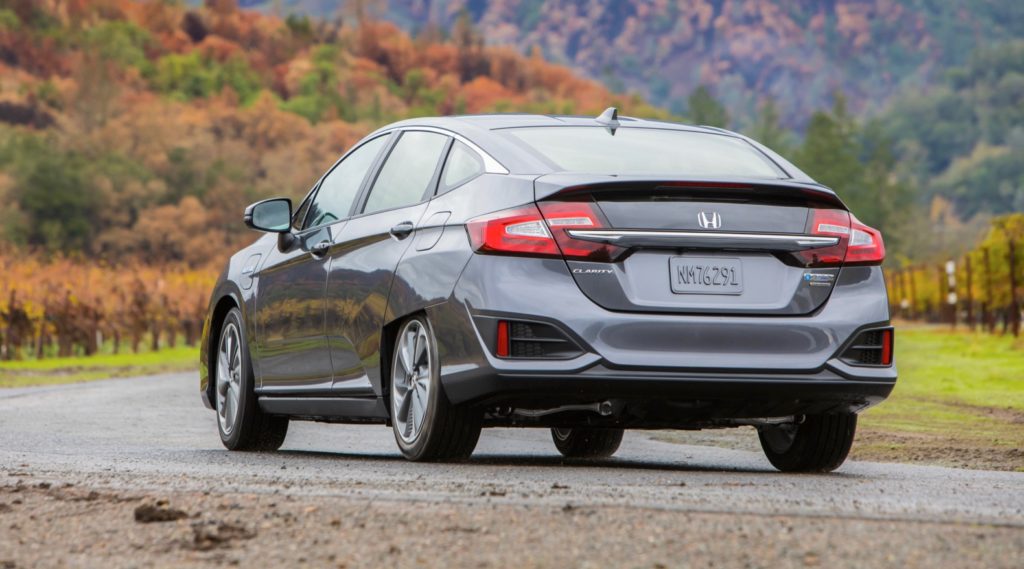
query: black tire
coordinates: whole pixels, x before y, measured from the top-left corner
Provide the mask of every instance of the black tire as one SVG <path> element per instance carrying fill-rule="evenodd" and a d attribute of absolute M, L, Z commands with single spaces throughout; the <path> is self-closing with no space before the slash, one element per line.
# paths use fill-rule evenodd
<path fill-rule="evenodd" d="M 254 376 L 249 356 L 249 350 L 240 311 L 234 307 L 227 315 L 213 347 L 214 353 L 211 377 L 215 383 L 214 404 L 218 414 L 218 429 L 222 443 L 228 449 L 234 451 L 274 451 L 281 447 L 287 435 L 289 421 L 287 417 L 267 415 L 260 410 L 254 390 Z M 223 342 L 230 329 L 236 332 L 238 341 L 239 373 L 237 378 L 238 404 L 231 421 L 222 421 L 221 414 L 222 398 L 218 390 L 220 386 L 218 366 L 222 365 L 220 356 L 224 347 Z M 224 422 L 230 423 L 229 428 L 225 429 Z"/>
<path fill-rule="evenodd" d="M 619 449 L 624 433 L 624 429 L 618 428 L 575 427 L 571 428 L 551 428 L 551 434 L 556 447 L 562 455 L 568 458 L 605 458 L 610 457 Z"/>
<path fill-rule="evenodd" d="M 777 425 L 763 426 L 759 428 L 759 438 L 763 449 L 770 463 L 782 472 L 830 472 L 841 466 L 846 459 L 851 448 L 855 435 L 857 420 L 857 415 L 850 413 L 805 416 L 804 422 L 794 425 Z"/>
<path fill-rule="evenodd" d="M 435 337 L 429 321 L 425 316 L 415 316 L 407 319 L 400 325 L 393 346 L 389 405 L 395 439 L 403 456 L 412 461 L 461 461 L 470 457 L 478 442 L 482 427 L 482 410 L 466 406 L 451 404 L 444 392 L 440 379 L 440 364 Z M 400 342 L 409 329 L 416 325 L 426 333 L 429 361 L 421 369 L 429 369 L 427 400 L 421 425 L 416 431 L 402 435 L 408 425 L 401 417 L 395 416 L 399 406 L 396 402 L 395 386 L 405 381 L 398 375 L 402 370 Z M 412 413 L 412 409 L 407 409 L 406 413 Z"/>

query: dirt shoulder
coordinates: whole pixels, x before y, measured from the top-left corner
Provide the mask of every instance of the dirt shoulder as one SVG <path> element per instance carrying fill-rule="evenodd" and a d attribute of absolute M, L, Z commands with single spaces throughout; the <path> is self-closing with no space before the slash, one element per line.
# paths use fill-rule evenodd
<path fill-rule="evenodd" d="M 877 408 L 868 411 L 861 419 L 851 457 L 856 460 L 926 464 L 962 468 L 1024 472 L 1024 412 L 1014 409 L 975 406 L 966 404 L 911 396 L 900 402 L 895 409 L 887 409 L 884 403 Z"/>
<path fill-rule="evenodd" d="M 1024 412 L 1013 409 L 982 407 L 910 396 L 883 403 L 860 416 L 856 437 L 849 460 L 914 464 L 983 470 L 1024 472 Z M 668 431 L 651 433 L 657 439 L 669 442 L 761 452 L 756 431 L 751 426 L 743 428 L 694 432 Z"/>
<path fill-rule="evenodd" d="M 136 493 L 36 482 L 27 476 L 0 485 L 0 567 L 7 569 L 68 566 L 137 567 L 274 566 L 363 567 L 517 566 L 522 567 L 642 567 L 715 566 L 830 567 L 896 566 L 905 567 L 965 566 L 1016 567 L 1024 544 L 1024 530 L 1017 527 L 844 518 L 675 512 L 647 508 L 514 505 L 492 503 L 372 501 L 346 498 L 204 493 Z"/>

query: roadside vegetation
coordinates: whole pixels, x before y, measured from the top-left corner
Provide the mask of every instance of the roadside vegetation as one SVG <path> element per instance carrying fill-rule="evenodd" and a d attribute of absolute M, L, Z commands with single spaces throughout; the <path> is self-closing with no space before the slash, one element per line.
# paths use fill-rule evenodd
<path fill-rule="evenodd" d="M 853 452 L 853 459 L 929 463 L 962 467 L 1024 471 L 1024 341 L 1012 337 L 974 333 L 964 330 L 952 332 L 946 327 L 907 326 L 897 328 L 896 351 L 900 378 L 892 396 L 884 403 L 863 414 Z"/>
<path fill-rule="evenodd" d="M 148 375 L 170 372 L 196 370 L 198 363 L 198 348 L 185 345 L 153 351 L 145 348 L 137 353 L 128 352 L 112 353 L 108 344 L 99 354 L 91 356 L 77 356 L 0 362 L 0 388 L 22 387 L 74 383 L 102 379 Z"/>

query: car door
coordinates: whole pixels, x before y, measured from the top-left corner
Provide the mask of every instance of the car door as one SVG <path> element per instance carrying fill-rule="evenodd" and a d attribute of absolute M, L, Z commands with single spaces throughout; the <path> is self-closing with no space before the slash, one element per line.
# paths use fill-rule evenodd
<path fill-rule="evenodd" d="M 387 142 L 388 136 L 384 135 L 364 143 L 347 154 L 322 178 L 307 206 L 300 207 L 301 219 L 295 219 L 294 239 L 283 239 L 271 251 L 259 274 L 256 308 L 256 348 L 261 392 L 329 392 L 333 379 L 333 370 L 325 332 L 325 291 L 329 258 L 329 246 L 342 231 L 354 209 L 368 174 L 372 170 Z"/>
<path fill-rule="evenodd" d="M 364 191 L 358 215 L 351 219 L 333 244 L 327 284 L 327 326 L 328 342 L 334 367 L 333 393 L 347 395 L 380 395 L 380 335 L 396 265 L 413 240 L 416 227 L 436 186 L 441 162 L 451 138 L 437 132 L 406 130 L 397 137 L 373 180 Z"/>

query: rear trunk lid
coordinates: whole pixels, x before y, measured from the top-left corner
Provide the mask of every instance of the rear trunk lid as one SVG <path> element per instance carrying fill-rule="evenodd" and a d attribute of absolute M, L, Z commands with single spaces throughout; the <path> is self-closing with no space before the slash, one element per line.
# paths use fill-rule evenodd
<path fill-rule="evenodd" d="M 576 227 L 564 230 L 576 242 L 601 243 L 616 251 L 610 259 L 566 261 L 579 288 L 596 304 L 615 311 L 708 314 L 804 315 L 814 311 L 827 300 L 839 271 L 838 264 L 807 262 L 836 241 L 833 237 L 809 235 L 816 209 L 847 210 L 835 194 L 822 186 L 778 180 L 718 179 L 665 180 L 652 178 L 554 174 L 538 178 L 535 187 L 537 203 L 551 223 L 553 211 L 570 211 L 574 204 L 585 203 L 602 218 L 601 227 Z"/>

